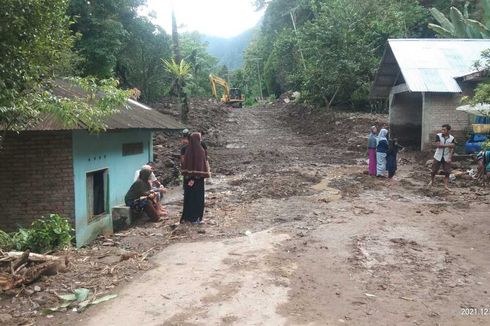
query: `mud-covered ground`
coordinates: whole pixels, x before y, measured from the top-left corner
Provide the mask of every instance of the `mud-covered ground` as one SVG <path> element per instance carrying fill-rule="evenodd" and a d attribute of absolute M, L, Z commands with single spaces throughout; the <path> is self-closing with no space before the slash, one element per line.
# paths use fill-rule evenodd
<path fill-rule="evenodd" d="M 407 151 L 400 154 L 398 175 L 392 181 L 366 176 L 365 145 L 368 126 L 386 124 L 386 115 L 333 112 L 319 112 L 294 104 L 276 103 L 262 107 L 238 109 L 219 108 L 210 101 L 196 108 L 190 121 L 194 130 L 206 129 L 213 177 L 207 185 L 205 223 L 201 226 L 176 226 L 181 210 L 181 190 L 177 186 L 166 198 L 171 214 L 169 222 L 154 224 L 140 223 L 136 227 L 108 238 L 102 238 L 89 248 L 72 252 L 75 263 L 71 271 L 38 282 L 42 291 L 34 292 L 30 286 L 17 296 L 15 292 L 0 302 L 2 312 L 12 316 L 12 323 L 103 325 L 459 325 L 486 325 L 490 323 L 490 263 L 488 256 L 490 237 L 489 188 L 483 188 L 472 180 L 458 178 L 451 184 L 452 192 L 444 192 L 440 178 L 433 189 L 427 189 L 429 169 L 425 164 L 430 155 Z M 53 292 L 87 286 L 101 293 L 117 293 L 120 297 L 79 313 L 70 311 L 32 318 L 44 305 L 38 297 L 56 302 Z M 178 136 L 161 135 L 156 142 L 159 162 L 165 162 L 178 146 Z M 462 171 L 471 167 L 472 161 L 458 162 Z M 164 163 L 159 172 L 162 177 L 166 173 Z"/>

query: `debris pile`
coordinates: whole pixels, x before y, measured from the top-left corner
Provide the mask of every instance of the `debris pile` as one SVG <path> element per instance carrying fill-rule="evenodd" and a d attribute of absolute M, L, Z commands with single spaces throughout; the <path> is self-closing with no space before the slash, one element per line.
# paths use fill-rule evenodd
<path fill-rule="evenodd" d="M 224 146 L 224 138 L 223 131 L 227 122 L 228 116 L 231 109 L 224 106 L 212 99 L 204 98 L 192 98 L 190 104 L 189 120 L 187 127 L 191 132 L 198 131 L 203 133 L 203 140 L 209 147 L 219 147 Z M 154 158 L 156 165 L 156 176 L 166 185 L 174 185 L 178 184 L 180 160 L 181 133 L 169 133 L 159 132 L 155 134 L 154 145 Z M 177 105 L 174 100 L 166 98 L 159 103 L 153 104 L 152 107 L 162 113 L 172 116 L 178 120 L 180 119 L 180 113 Z M 211 166 L 213 162 L 213 157 L 211 154 L 210 159 Z"/>
<path fill-rule="evenodd" d="M 0 252 L 0 290 L 7 291 L 22 286 L 31 284 L 38 280 L 42 276 L 50 276 L 55 275 L 59 272 L 65 272 L 68 267 L 68 258 L 58 257 L 58 256 L 35 254 L 27 250 L 24 252 L 18 252 L 14 251 L 10 252 Z"/>

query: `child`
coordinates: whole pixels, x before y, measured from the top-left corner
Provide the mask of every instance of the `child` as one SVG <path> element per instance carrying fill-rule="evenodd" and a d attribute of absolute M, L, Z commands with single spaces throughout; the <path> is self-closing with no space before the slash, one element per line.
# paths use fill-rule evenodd
<path fill-rule="evenodd" d="M 388 172 L 388 176 L 391 180 L 392 179 L 396 172 L 397 168 L 397 155 L 399 150 L 403 149 L 403 147 L 399 145 L 396 138 L 389 140 L 388 149 L 386 159 L 386 168 Z"/>

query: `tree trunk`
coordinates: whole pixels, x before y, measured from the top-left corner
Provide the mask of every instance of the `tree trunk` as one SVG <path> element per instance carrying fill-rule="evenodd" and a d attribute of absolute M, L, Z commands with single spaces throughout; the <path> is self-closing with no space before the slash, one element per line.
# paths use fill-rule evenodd
<path fill-rule="evenodd" d="M 185 124 L 188 120 L 188 115 L 189 109 L 187 95 L 184 90 L 185 85 L 183 80 L 178 80 L 176 84 L 176 91 L 178 95 L 178 104 L 180 108 L 181 116 L 181 122 Z M 172 12 L 172 36 L 174 57 L 177 64 L 180 64 L 182 60 L 180 50 L 179 39 L 175 14 L 176 13 Z M 181 78 L 181 76 L 177 76 L 177 78 Z"/>
<path fill-rule="evenodd" d="M 182 102 L 181 103 L 181 121 L 183 124 L 187 124 L 188 120 L 189 107 L 188 98 L 187 94 L 184 91 L 181 98 Z"/>

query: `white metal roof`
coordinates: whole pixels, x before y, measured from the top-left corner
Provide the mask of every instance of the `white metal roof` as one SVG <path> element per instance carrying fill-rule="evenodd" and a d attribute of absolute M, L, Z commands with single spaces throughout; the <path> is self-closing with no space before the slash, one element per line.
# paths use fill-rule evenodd
<path fill-rule="evenodd" d="M 474 64 L 481 56 L 482 51 L 490 48 L 490 39 L 389 39 L 387 48 L 382 60 L 373 86 L 372 93 L 375 97 L 379 95 L 387 96 L 386 92 L 396 81 L 395 75 L 400 71 L 410 92 L 437 92 L 460 93 L 461 89 L 455 78 L 475 72 Z M 396 62 L 393 62 L 393 55 Z"/>

